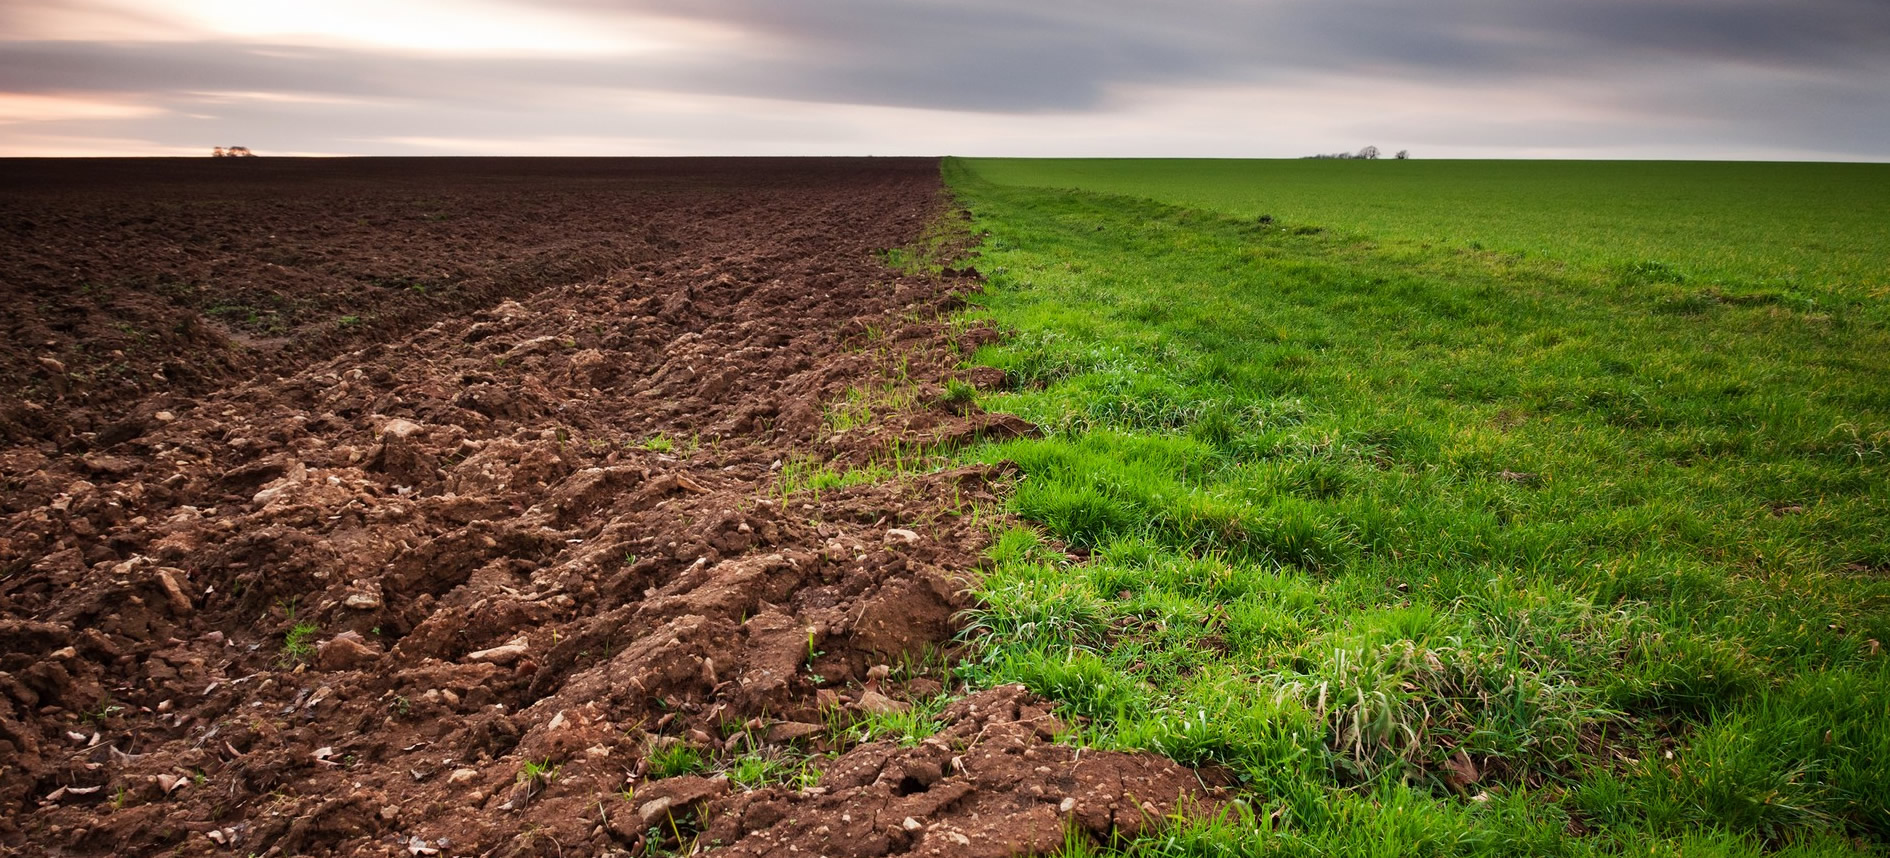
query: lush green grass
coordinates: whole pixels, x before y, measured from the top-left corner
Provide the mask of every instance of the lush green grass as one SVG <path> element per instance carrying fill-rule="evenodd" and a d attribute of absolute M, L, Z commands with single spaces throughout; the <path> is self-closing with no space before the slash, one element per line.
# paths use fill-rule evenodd
<path fill-rule="evenodd" d="M 1890 842 L 1890 663 L 1874 642 L 1890 640 L 1890 337 L 1884 300 L 1844 289 L 1703 283 L 1671 265 L 1609 266 L 1368 237 L 1112 195 L 990 183 L 990 163 L 947 162 L 947 177 L 986 236 L 978 264 L 991 281 L 976 311 L 1012 333 L 976 359 L 1006 369 L 1016 389 L 983 402 L 1042 424 L 1048 437 L 985 447 L 975 455 L 1018 462 L 1026 473 L 1011 508 L 1089 558 L 1078 563 L 1025 529 L 1003 535 L 981 588 L 968 675 L 980 682 L 1021 682 L 1059 701 L 1077 725 L 1068 741 L 1160 751 L 1186 763 L 1224 765 L 1240 780 L 1249 817 L 1195 822 L 1137 848 L 1153 854 L 1823 854 Z M 1089 183 L 1109 187 L 1147 180 L 1133 163 Z M 1712 250 L 1671 242 L 1649 257 L 1680 261 Z"/>
<path fill-rule="evenodd" d="M 1134 196 L 1247 217 L 1266 214 L 1294 224 L 1411 243 L 1492 249 L 1610 269 L 1654 261 L 1699 281 L 1723 280 L 1733 287 L 1834 291 L 1848 297 L 1885 297 L 1890 277 L 1884 249 L 1890 247 L 1890 165 L 1704 162 L 1379 161 L 1278 160 L 1005 160 L 970 161 L 979 178 L 1004 185 L 1083 189 Z"/>

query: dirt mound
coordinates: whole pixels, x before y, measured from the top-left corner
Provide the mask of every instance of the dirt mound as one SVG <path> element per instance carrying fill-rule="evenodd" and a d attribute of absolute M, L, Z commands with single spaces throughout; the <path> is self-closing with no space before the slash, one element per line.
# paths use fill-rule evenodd
<path fill-rule="evenodd" d="M 1193 775 L 1155 758 L 1083 753 L 1051 744 L 1044 710 L 1010 690 L 989 691 L 948 710 L 944 732 L 912 748 L 858 743 L 850 724 L 940 693 L 966 577 L 974 571 L 1004 470 L 979 467 L 887 473 L 912 446 L 1031 431 L 1022 421 L 941 402 L 955 334 L 967 348 L 990 334 L 940 324 L 965 280 L 903 277 L 876 261 L 939 215 L 942 196 L 932 161 L 667 163 L 663 192 L 617 199 L 626 231 L 667 223 L 662 251 L 589 276 L 554 275 L 503 289 L 513 297 L 300 368 L 193 395 L 123 396 L 110 422 L 41 404 L 64 431 L 20 440 L 0 454 L 9 500 L 0 536 L 0 845 L 14 854 L 596 854 L 676 845 L 697 830 L 743 855 L 860 832 L 840 854 L 1040 847 L 1060 840 L 1067 819 L 1096 834 L 1136 828 L 1201 790 Z M 497 185 L 517 207 L 492 209 L 477 237 L 569 218 L 608 234 L 599 196 L 628 166 L 515 181 L 475 163 L 379 191 L 344 163 L 258 182 L 255 198 L 295 197 L 302 180 L 360 195 L 334 219 L 367 217 L 404 193 L 475 194 Z M 689 775 L 787 755 L 826 773 L 809 789 Z M 448 245 L 414 243 L 392 252 L 394 267 L 439 265 Z M 866 807 L 899 813 L 898 831 L 848 820 Z M 878 468 L 878 479 L 843 488 L 846 468 Z"/>
<path fill-rule="evenodd" d="M 1062 727 L 1040 701 L 1032 701 L 1021 686 L 1006 686 L 967 697 L 943 713 L 949 728 L 908 748 L 884 741 L 859 747 L 836 759 L 816 790 L 765 789 L 709 801 L 696 818 L 712 820 L 702 838 L 713 844 L 728 844 L 726 854 L 761 856 L 809 853 L 845 858 L 898 854 L 1002 857 L 1057 850 L 1072 829 L 1100 840 L 1143 832 L 1179 811 L 1209 811 L 1199 799 L 1203 789 L 1194 772 L 1162 760 L 1110 751 L 1081 752 L 1071 746 L 1050 744 Z M 660 781 L 644 792 L 637 821 L 660 823 L 687 807 L 683 800 L 709 798 L 726 787 L 708 781 L 675 785 Z"/>

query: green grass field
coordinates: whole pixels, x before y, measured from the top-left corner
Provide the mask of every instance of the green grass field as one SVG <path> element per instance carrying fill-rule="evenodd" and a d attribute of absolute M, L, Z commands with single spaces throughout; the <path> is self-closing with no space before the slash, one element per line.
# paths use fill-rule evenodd
<path fill-rule="evenodd" d="M 1701 280 L 1719 279 L 1750 287 L 1809 288 L 1880 298 L 1890 295 L 1890 165 L 1817 163 L 1240 160 L 1004 160 L 976 160 L 978 177 L 1000 185 L 1083 189 L 1250 217 L 1268 214 L 1295 225 L 1312 225 L 1377 240 L 1518 252 L 1556 262 L 1616 268 L 1654 262 Z"/>
<path fill-rule="evenodd" d="M 982 403 L 1031 418 L 1048 435 L 977 450 L 1025 470 L 1010 507 L 1037 526 L 1001 537 L 981 589 L 967 674 L 977 682 L 1021 682 L 1060 702 L 1075 725 L 1068 742 L 1159 751 L 1189 764 L 1222 766 L 1238 780 L 1243 803 L 1130 848 L 1156 855 L 1330 855 L 1851 854 L 1890 846 L 1890 617 L 1890 322 L 1882 261 L 1890 168 L 1802 165 L 947 161 L 946 177 L 984 235 L 978 266 L 990 280 L 973 311 L 1011 334 L 975 360 L 1006 369 L 1014 389 Z M 1046 536 L 1089 555 L 1075 563 Z"/>

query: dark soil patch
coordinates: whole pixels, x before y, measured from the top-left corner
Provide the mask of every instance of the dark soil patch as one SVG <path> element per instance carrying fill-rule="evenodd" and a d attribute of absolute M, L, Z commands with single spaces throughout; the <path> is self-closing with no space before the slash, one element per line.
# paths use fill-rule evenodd
<path fill-rule="evenodd" d="M 1001 854 L 1056 845 L 1069 824 L 1099 836 L 1137 829 L 1203 792 L 1193 774 L 1156 757 L 1082 753 L 1054 744 L 1047 708 L 1014 689 L 991 690 L 952 707 L 939 734 L 914 746 L 850 745 L 837 727 L 939 692 L 967 576 L 974 573 L 1004 469 L 955 468 L 822 492 L 782 493 L 782 471 L 799 462 L 869 463 L 897 443 L 945 444 L 1031 430 L 1019 420 L 937 401 L 955 362 L 941 318 L 970 280 L 901 276 L 875 261 L 942 214 L 934 161 L 261 161 L 254 164 L 117 162 L 4 166 L 6 229 L 38 235 L 31 253 L 11 242 L 0 267 L 29 272 L 5 371 L 30 375 L 50 355 L 73 377 L 117 321 L 160 324 L 199 318 L 199 335 L 159 341 L 137 359 L 197 367 L 188 384 L 34 388 L 9 404 L 11 443 L 0 452 L 0 760 L 0 849 L 12 854 L 549 855 L 636 853 L 699 833 L 742 854 Z M 153 286 L 169 272 L 229 290 L 273 267 L 247 281 L 302 308 L 280 348 L 232 350 L 192 301 Z M 712 774 L 735 757 L 787 752 L 824 755 L 817 787 L 744 789 Z M 902 393 L 868 425 L 832 433 L 822 405 L 890 384 Z M 361 284 L 364 271 L 454 276 L 446 297 Z M 58 289 L 66 270 L 110 278 L 114 303 L 98 312 Z M 319 319 L 342 308 L 382 315 L 381 327 L 328 331 Z M 703 759 L 709 776 L 655 777 L 677 758 Z M 408 218 L 422 198 L 460 218 Z M 323 263 L 288 264 L 271 247 Z"/>
<path fill-rule="evenodd" d="M 157 394 L 193 396 L 263 372 L 289 372 L 360 345 L 394 339 L 437 320 L 554 286 L 594 281 L 615 272 L 672 270 L 684 245 L 700 248 L 761 219 L 795 212 L 809 183 L 831 182 L 834 188 L 866 188 L 898 179 L 906 167 L 891 161 L 607 159 L 376 159 L 115 160 L 0 160 L 0 329 L 13 347 L 0 353 L 0 442 L 53 439 L 72 445 L 111 443 L 119 407 Z"/>

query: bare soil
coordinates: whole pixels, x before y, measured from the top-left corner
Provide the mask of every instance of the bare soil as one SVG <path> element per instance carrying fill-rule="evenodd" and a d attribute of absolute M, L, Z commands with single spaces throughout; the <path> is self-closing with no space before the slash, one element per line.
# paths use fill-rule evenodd
<path fill-rule="evenodd" d="M 1001 466 L 928 469 L 841 490 L 784 492 L 783 471 L 889 461 L 893 451 L 1033 431 L 1023 421 L 941 401 L 960 354 L 993 334 L 944 322 L 976 279 L 898 274 L 878 260 L 951 212 L 931 160 L 211 160 L 0 163 L 0 274 L 12 347 L 0 352 L 7 396 L 0 407 L 0 853 L 23 855 L 645 855 L 696 844 L 740 855 L 1004 855 L 1055 848 L 1071 830 L 1107 839 L 1214 797 L 1194 773 L 1155 756 L 1086 752 L 1060 745 L 1049 706 L 1014 687 L 983 690 L 949 706 L 938 734 L 917 742 L 861 742 L 853 723 L 950 692 L 955 622 L 1010 472 Z M 811 766 L 820 776 L 777 784 L 729 779 L 724 769 L 742 757 Z M 871 420 L 837 433 L 827 411 L 863 390 Z M 703 770 L 664 777 L 692 752 Z"/>

